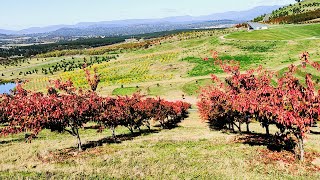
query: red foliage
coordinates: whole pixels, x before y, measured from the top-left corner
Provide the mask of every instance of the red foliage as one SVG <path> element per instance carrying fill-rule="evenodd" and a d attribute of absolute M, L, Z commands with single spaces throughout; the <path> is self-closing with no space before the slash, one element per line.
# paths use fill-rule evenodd
<path fill-rule="evenodd" d="M 218 59 L 216 62 L 226 72 L 232 75 L 224 80 L 227 82 L 218 84 L 203 89 L 198 104 L 198 106 L 202 119 L 210 122 L 213 127 L 224 128 L 229 124 L 229 128 L 233 128 L 234 124 L 241 133 L 240 123 L 250 123 L 249 118 L 254 118 L 259 121 L 266 129 L 267 134 L 269 134 L 268 126 L 273 123 L 277 124 L 282 133 L 286 130 L 296 136 L 299 141 L 298 143 L 300 150 L 300 158 L 303 159 L 304 150 L 303 149 L 303 138 L 309 130 L 311 125 L 316 121 L 320 112 L 319 99 L 319 95 L 315 93 L 315 88 L 310 74 L 307 74 L 305 78 L 306 87 L 305 88 L 293 74 L 298 67 L 291 65 L 288 72 L 285 73 L 283 77 L 278 78 L 277 86 L 272 86 L 272 79 L 275 73 L 264 71 L 260 67 L 256 70 L 250 70 L 244 73 L 239 72 L 239 66 L 235 61 L 225 62 Z M 304 64 L 309 64 L 319 69 L 318 63 L 312 63 L 309 59 L 309 53 L 304 52 L 300 57 Z M 219 82 L 216 76 L 211 76 L 215 83 Z M 238 126 L 234 122 L 239 122 Z"/>
<path fill-rule="evenodd" d="M 100 124 L 102 128 L 107 127 L 111 129 L 114 135 L 114 131 L 117 126 L 121 125 L 129 128 L 132 133 L 134 129 L 140 129 L 141 126 L 146 125 L 150 128 L 149 120 L 153 119 L 158 121 L 166 128 L 172 127 L 169 125 L 175 125 L 187 116 L 190 104 L 178 101 L 176 102 L 170 102 L 160 99 L 145 98 L 139 94 L 135 94 L 131 96 L 113 98 L 109 97 L 102 97 L 92 91 L 83 91 L 74 87 L 72 81 L 62 82 L 61 80 L 52 81 L 55 87 L 48 87 L 48 94 L 31 92 L 23 89 L 21 85 L 18 85 L 15 92 L 10 95 L 2 95 L 0 98 L 0 121 L 9 125 L 1 129 L 1 134 L 5 136 L 11 134 L 29 131 L 36 136 L 41 130 L 45 128 L 60 132 L 66 131 L 77 138 L 79 151 L 81 148 L 81 141 L 79 131 L 87 122 L 94 121 Z"/>

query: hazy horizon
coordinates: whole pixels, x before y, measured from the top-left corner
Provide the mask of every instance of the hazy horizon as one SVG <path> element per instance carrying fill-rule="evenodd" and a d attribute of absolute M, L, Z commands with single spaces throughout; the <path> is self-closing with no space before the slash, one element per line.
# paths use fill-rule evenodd
<path fill-rule="evenodd" d="M 108 0 L 107 2 L 102 0 L 95 0 L 91 1 L 85 0 L 68 0 L 67 2 L 60 0 L 45 2 L 42 0 L 30 0 L 26 1 L 20 0 L 5 0 L 0 7 L 0 29 L 13 30 L 19 30 L 34 27 L 40 27 L 56 25 L 73 25 L 82 22 L 95 22 L 134 19 L 154 19 L 177 16 L 198 16 L 231 11 L 241 11 L 250 9 L 259 6 L 285 5 L 296 2 L 293 0 L 272 0 L 268 1 L 262 0 L 242 0 L 241 2 L 238 0 L 228 0 L 221 2 L 213 2 L 209 0 L 201 0 L 195 1 L 191 0 L 179 1 L 161 0 L 163 1 L 138 0 L 134 1 L 130 0 Z"/>

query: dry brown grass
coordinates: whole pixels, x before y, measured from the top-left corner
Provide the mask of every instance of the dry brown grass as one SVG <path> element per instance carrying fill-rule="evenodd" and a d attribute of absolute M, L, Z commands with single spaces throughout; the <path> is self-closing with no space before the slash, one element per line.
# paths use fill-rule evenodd
<path fill-rule="evenodd" d="M 99 146 L 87 149 L 79 153 L 71 147 L 75 146 L 75 139 L 67 134 L 58 134 L 47 131 L 43 131 L 32 143 L 24 143 L 23 134 L 6 138 L 0 138 L 0 177 L 10 179 L 15 178 L 30 177 L 34 179 L 59 179 L 63 178 L 68 179 L 90 178 L 94 179 L 109 178 L 176 179 L 296 179 L 320 179 L 320 172 L 315 169 L 320 167 L 316 162 L 320 152 L 319 135 L 310 135 L 306 144 L 307 158 L 307 162 L 302 164 L 292 159 L 294 155 L 289 151 L 273 152 L 263 145 L 259 146 L 252 146 L 235 140 L 245 135 L 223 133 L 209 130 L 206 123 L 200 122 L 197 111 L 191 111 L 190 117 L 180 124 L 178 128 L 147 134 L 124 140 L 120 143 L 103 143 Z M 94 129 L 90 129 L 81 132 L 83 142 L 94 141 L 110 136 L 109 131 L 98 135 Z M 264 132 L 258 123 L 251 124 L 251 129 L 257 133 Z M 125 134 L 129 131 L 119 128 L 117 134 Z M 283 160 L 287 158 L 278 158 L 276 157 L 288 157 L 288 161 Z M 274 127 L 271 132 L 276 132 Z"/>

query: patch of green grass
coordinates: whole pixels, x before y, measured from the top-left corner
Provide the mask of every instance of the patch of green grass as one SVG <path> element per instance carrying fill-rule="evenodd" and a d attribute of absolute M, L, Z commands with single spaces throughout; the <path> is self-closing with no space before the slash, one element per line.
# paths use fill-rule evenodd
<path fill-rule="evenodd" d="M 269 52 L 280 46 L 282 46 L 286 43 L 282 42 L 274 41 L 267 41 L 259 42 L 261 41 L 256 42 L 252 43 L 254 42 L 238 41 L 227 41 L 227 42 L 223 44 L 228 45 L 230 45 L 238 48 L 245 51 L 252 52 L 261 52 L 259 53 L 265 52 Z"/>
<path fill-rule="evenodd" d="M 296 61 L 296 59 L 289 57 L 289 58 L 281 61 L 281 63 L 291 63 Z"/>
<path fill-rule="evenodd" d="M 213 59 L 211 58 L 207 61 L 204 60 L 200 58 L 192 57 L 188 57 L 181 60 L 184 61 L 195 64 L 194 68 L 192 70 L 188 72 L 188 76 L 203 76 L 211 74 L 216 74 L 223 73 L 223 71 L 221 68 L 214 64 Z M 258 54 L 250 54 L 246 55 L 238 55 L 234 56 L 226 55 L 220 56 L 219 58 L 224 61 L 227 60 L 232 60 L 237 61 L 239 62 L 242 69 L 249 69 L 251 65 L 259 62 L 263 60 L 263 56 Z"/>
<path fill-rule="evenodd" d="M 202 76 L 214 73 L 221 73 L 223 72 L 220 67 L 217 66 L 212 63 L 213 61 L 213 59 L 209 59 L 208 61 L 204 61 L 203 59 L 194 57 L 188 57 L 181 60 L 184 61 L 191 63 L 194 63 L 195 65 L 195 66 L 192 70 L 188 72 L 188 76 Z"/>
<path fill-rule="evenodd" d="M 227 60 L 233 60 L 239 62 L 241 67 L 243 70 L 248 69 L 249 69 L 251 64 L 253 64 L 258 63 L 264 59 L 264 56 L 259 54 L 255 54 L 251 53 L 252 54 L 236 55 L 234 56 L 226 55 L 219 57 L 220 59 L 224 61 Z"/>
<path fill-rule="evenodd" d="M 249 31 L 236 32 L 226 36 L 227 39 L 249 40 L 293 40 L 311 38 L 320 38 L 320 24 L 313 24 L 311 25 L 285 25 L 279 26 L 265 30 L 252 31 L 248 32 Z"/>
<path fill-rule="evenodd" d="M 220 41 L 218 37 L 213 37 L 212 39 L 211 37 L 209 43 L 212 45 L 218 45 Z"/>
<path fill-rule="evenodd" d="M 210 80 L 212 79 L 200 79 L 198 80 L 192 81 L 185 84 L 182 88 L 183 92 L 187 94 L 188 95 L 195 95 L 199 94 L 199 91 L 201 87 L 208 85 L 213 82 Z"/>
<path fill-rule="evenodd" d="M 194 39 L 182 41 L 179 43 L 179 47 L 186 48 L 188 48 L 198 46 L 206 42 L 208 40 L 203 38 L 201 39 Z"/>
<path fill-rule="evenodd" d="M 180 83 L 171 83 L 167 82 L 169 83 L 163 83 L 150 86 L 146 89 L 148 95 L 153 96 L 162 96 L 167 94 L 171 92 L 177 91 L 181 88 L 182 84 Z"/>
<path fill-rule="evenodd" d="M 125 87 L 123 88 L 117 88 L 113 90 L 112 95 L 121 95 L 119 96 L 131 95 L 135 93 L 140 91 L 142 89 L 135 87 Z"/>

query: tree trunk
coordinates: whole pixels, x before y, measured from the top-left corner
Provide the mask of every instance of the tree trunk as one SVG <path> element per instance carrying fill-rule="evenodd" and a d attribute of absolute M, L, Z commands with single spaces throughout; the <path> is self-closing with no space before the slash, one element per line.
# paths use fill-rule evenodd
<path fill-rule="evenodd" d="M 78 128 L 76 128 L 75 131 L 77 139 L 78 150 L 81 151 L 82 151 L 82 145 L 79 133 Z"/>
<path fill-rule="evenodd" d="M 241 126 L 241 122 L 239 122 L 239 126 L 238 127 L 240 134 L 242 133 Z"/>
<path fill-rule="evenodd" d="M 234 125 L 235 124 L 231 123 L 231 129 L 234 133 L 235 132 Z"/>
<path fill-rule="evenodd" d="M 164 124 L 161 120 L 160 122 L 161 128 L 164 129 L 165 129 Z"/>
<path fill-rule="evenodd" d="M 132 135 L 134 133 L 133 128 L 130 124 L 129 127 L 128 127 Z"/>
<path fill-rule="evenodd" d="M 249 124 L 247 121 L 246 126 L 247 132 L 250 133 Z"/>
<path fill-rule="evenodd" d="M 112 136 L 115 141 L 116 138 L 115 131 L 115 127 L 113 126 L 111 126 Z"/>
<path fill-rule="evenodd" d="M 266 134 L 268 137 L 270 134 L 269 129 L 269 125 L 267 124 L 266 126 L 265 124 Z"/>
<path fill-rule="evenodd" d="M 303 137 L 301 135 L 297 135 L 298 140 L 299 154 L 298 156 L 299 160 L 303 162 L 304 160 L 304 146 Z"/>
<path fill-rule="evenodd" d="M 151 131 L 150 122 L 148 120 L 146 123 L 147 129 L 148 127 L 149 133 Z"/>
<path fill-rule="evenodd" d="M 233 125 L 233 130 L 235 133 L 234 128 L 235 125 L 238 129 L 241 134 L 241 126 L 238 126 L 235 122 L 231 125 Z M 242 125 L 240 123 L 239 121 L 239 125 Z"/>

